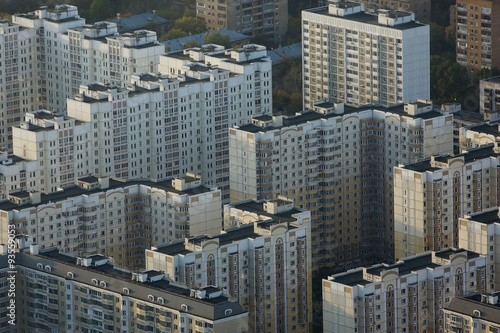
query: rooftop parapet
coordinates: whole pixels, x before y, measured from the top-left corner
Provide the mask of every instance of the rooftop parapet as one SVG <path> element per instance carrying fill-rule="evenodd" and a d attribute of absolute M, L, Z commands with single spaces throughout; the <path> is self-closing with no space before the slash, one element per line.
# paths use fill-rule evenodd
<path fill-rule="evenodd" d="M 328 13 L 332 15 L 339 16 L 345 16 L 362 12 L 364 11 L 364 4 L 354 2 L 339 0 L 330 0 L 328 4 Z"/>

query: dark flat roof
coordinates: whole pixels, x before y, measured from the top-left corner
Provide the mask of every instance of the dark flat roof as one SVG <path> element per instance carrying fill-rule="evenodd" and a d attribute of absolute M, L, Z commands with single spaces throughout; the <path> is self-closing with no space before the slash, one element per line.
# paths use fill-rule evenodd
<path fill-rule="evenodd" d="M 57 250 L 52 249 L 47 251 L 42 251 L 38 256 L 21 252 L 16 253 L 16 265 L 38 270 L 38 264 L 52 266 L 52 274 L 66 279 L 69 272 L 73 273 L 73 280 L 92 286 L 92 279 L 96 278 L 107 282 L 106 287 L 97 286 L 97 288 L 113 293 L 123 294 L 123 287 L 129 288 L 129 296 L 149 303 L 148 295 L 153 294 L 157 297 L 161 297 L 168 301 L 167 307 L 181 311 L 184 304 L 188 305 L 187 312 L 205 318 L 216 320 L 246 313 L 238 302 L 229 300 L 226 296 L 199 299 L 190 296 L 190 289 L 183 288 L 172 285 L 166 280 L 161 280 L 154 282 L 143 282 L 131 281 L 132 273 L 126 270 L 113 268 L 110 264 L 87 267 L 76 265 L 77 258 L 61 253 Z M 7 267 L 7 256 L 0 256 L 0 267 Z M 228 309 L 233 310 L 230 316 L 225 313 Z M 154 274 L 150 270 L 149 274 Z"/>
<path fill-rule="evenodd" d="M 496 136 L 500 136 L 500 132 L 499 127 L 500 123 L 496 122 L 498 123 L 484 123 L 471 125 L 466 128 L 468 130 L 481 133 L 490 134 Z"/>
<path fill-rule="evenodd" d="M 192 244 L 199 245 L 208 240 L 218 240 L 220 246 L 232 243 L 240 240 L 249 238 L 253 239 L 265 236 L 254 232 L 254 223 L 247 224 L 242 224 L 241 226 L 226 230 L 226 232 L 218 235 L 212 236 L 202 235 L 189 238 L 188 242 Z M 156 251 L 168 255 L 184 255 L 195 252 L 197 252 L 186 249 L 184 240 L 158 246 Z M 267 220 L 265 221 L 257 222 L 257 227 L 268 229 L 272 226 L 282 222 L 271 220 Z M 288 225 L 289 230 L 297 227 Z"/>
<path fill-rule="evenodd" d="M 320 8 L 308 9 L 303 11 L 319 14 L 346 20 L 355 21 L 361 23 L 369 24 L 384 27 L 391 29 L 403 30 L 416 28 L 425 26 L 426 25 L 413 21 L 399 24 L 392 26 L 388 26 L 383 24 L 379 24 L 378 19 L 378 15 L 369 14 L 364 12 L 356 13 L 343 16 L 339 16 L 328 13 L 328 7 L 318 7 Z M 400 12 L 398 13 L 405 13 L 398 16 L 406 16 L 409 14 L 405 12 Z M 392 13 L 391 17 L 395 17 L 397 15 Z"/>
<path fill-rule="evenodd" d="M 500 155 L 494 151 L 494 144 L 489 144 L 474 148 L 473 148 L 463 153 L 455 155 L 444 155 L 435 157 L 435 161 L 444 163 L 448 163 L 450 159 L 464 156 L 464 163 L 466 164 L 478 160 L 490 157 L 496 158 Z M 402 167 L 405 169 L 411 170 L 419 172 L 424 172 L 428 171 L 431 172 L 442 169 L 442 168 L 431 167 L 431 158 L 425 158 L 427 159 L 407 164 Z"/>
<path fill-rule="evenodd" d="M 374 106 L 353 107 L 345 105 L 344 108 L 344 112 L 340 114 L 332 113 L 327 115 L 311 110 L 304 110 L 298 115 L 283 117 L 283 126 L 277 127 L 272 126 L 264 128 L 251 124 L 239 126 L 240 130 L 252 133 L 263 132 L 278 129 L 283 127 L 297 125 L 320 119 L 327 119 L 337 117 L 344 115 L 366 111 L 379 111 L 397 114 L 401 116 L 417 119 L 430 119 L 444 115 L 441 112 L 434 110 L 415 115 L 410 115 L 404 111 L 404 104 L 390 107 Z M 260 119 L 259 117 L 254 119 Z"/>
<path fill-rule="evenodd" d="M 113 189 L 134 185 L 143 185 L 152 187 L 178 194 L 182 194 L 193 195 L 205 193 L 211 191 L 211 189 L 203 185 L 183 191 L 177 190 L 171 186 L 171 180 L 167 180 L 159 182 L 155 182 L 147 180 L 132 180 L 123 182 L 113 179 L 109 179 L 109 188 L 103 189 L 98 188 L 90 190 L 86 190 L 76 185 L 54 193 L 48 194 L 41 193 L 41 204 L 26 204 L 21 206 L 9 201 L 0 202 L 0 210 L 10 211 L 11 210 L 19 210 L 30 207 L 34 207 L 51 202 L 57 202 L 72 197 L 83 195 L 88 195 L 96 193 L 103 192 Z"/>
<path fill-rule="evenodd" d="M 398 268 L 399 276 L 403 276 L 412 272 L 428 268 L 432 269 L 438 267 L 443 266 L 433 262 L 432 257 L 432 252 L 427 252 L 413 257 L 405 258 L 401 261 L 397 263 L 389 265 L 385 264 L 379 264 L 366 268 L 366 273 L 373 275 L 378 276 L 385 271 Z M 360 285 L 365 285 L 371 283 L 372 281 L 363 279 L 363 268 L 359 268 L 354 270 L 332 276 L 333 281 L 351 286 Z M 450 259 L 453 254 L 466 252 L 468 260 L 480 256 L 476 253 L 460 249 L 446 249 L 444 250 L 434 252 L 436 257 L 447 259 Z"/>
<path fill-rule="evenodd" d="M 489 322 L 500 324 L 500 304 L 490 304 L 481 302 L 481 294 L 473 294 L 475 295 L 465 296 L 467 297 L 459 296 L 454 297 L 450 303 L 445 309 L 451 311 L 469 316 L 477 317 L 473 315 L 474 310 L 480 310 L 480 319 Z"/>
<path fill-rule="evenodd" d="M 295 207 L 290 210 L 282 213 L 274 214 L 270 214 L 263 209 L 264 202 L 258 202 L 251 200 L 252 201 L 247 201 L 235 203 L 231 204 L 232 207 L 245 211 L 253 212 L 260 215 L 267 216 L 275 221 L 280 222 L 293 222 L 297 220 L 291 215 L 303 212 Z"/>
<path fill-rule="evenodd" d="M 487 224 L 500 223 L 500 219 L 499 214 L 498 216 L 499 211 L 498 207 L 491 210 L 485 212 L 481 212 L 476 214 L 470 214 L 470 218 L 466 220 L 475 221 Z"/>

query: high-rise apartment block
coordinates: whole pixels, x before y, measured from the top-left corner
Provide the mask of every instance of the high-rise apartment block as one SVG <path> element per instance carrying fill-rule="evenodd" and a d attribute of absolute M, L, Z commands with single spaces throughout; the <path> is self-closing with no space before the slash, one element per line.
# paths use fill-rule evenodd
<path fill-rule="evenodd" d="M 495 273 L 486 266 L 486 258 L 471 251 L 449 249 L 437 252 L 429 252 L 405 259 L 392 265 L 381 264 L 368 267 L 362 267 L 332 276 L 323 280 L 323 332 L 442 332 L 445 319 L 442 310 L 451 303 L 455 296 L 465 295 L 474 292 L 491 292 L 486 281 L 486 275 Z"/>
<path fill-rule="evenodd" d="M 445 321 L 443 333 L 460 332 L 478 333 L 481 332 L 498 332 L 500 329 L 500 313 L 499 292 L 493 293 L 479 293 L 455 297 L 449 305 L 443 309 Z"/>
<path fill-rule="evenodd" d="M 483 68 L 489 68 L 500 67 L 500 44 L 497 42 L 500 35 L 500 2 L 495 0 L 457 0 L 456 5 L 456 28 L 457 34 L 456 43 L 457 62 L 466 68 L 471 75 L 475 72 Z"/>
<path fill-rule="evenodd" d="M 271 63 L 263 46 L 247 45 L 237 50 L 227 50 L 217 45 L 209 45 L 203 48 L 182 51 L 161 57 L 160 61 L 166 75 L 140 74 L 131 76 L 131 83 L 124 88 L 94 83 L 80 86 L 80 93 L 68 101 L 67 115 L 62 116 L 43 110 L 28 113 L 24 122 L 14 128 L 14 156 L 3 154 L 0 172 L 3 176 L 0 193 L 2 199 L 7 199 L 8 193 L 21 190 L 51 193 L 75 184 L 78 178 L 90 176 L 102 177 L 109 176 L 125 179 L 147 179 L 162 180 L 193 173 L 201 176 L 204 183 L 221 188 L 224 202 L 229 200 L 229 169 L 228 128 L 250 122 L 252 115 L 271 113 Z"/>
<path fill-rule="evenodd" d="M 156 247 L 146 251 L 146 268 L 165 272 L 173 282 L 190 287 L 216 286 L 227 291 L 228 296 L 238 299 L 244 310 L 249 312 L 249 332 L 307 332 L 311 331 L 312 315 L 311 256 L 309 240 L 309 228 L 295 223 L 291 212 L 276 215 L 277 220 L 269 219 L 262 221 L 246 223 L 236 228 L 226 230 L 223 234 L 213 237 L 202 236 L 190 238 L 184 241 Z M 247 203 L 253 206 L 258 205 L 262 209 L 262 203 Z"/>
<path fill-rule="evenodd" d="M 67 255 L 56 250 L 51 250 L 38 253 L 34 246 L 30 246 L 31 253 L 21 252 L 16 254 L 15 262 L 16 296 L 16 326 L 3 327 L 2 332 L 48 331 L 53 332 L 90 332 L 98 330 L 102 332 L 204 332 L 211 333 L 220 332 L 241 333 L 248 332 L 248 314 L 236 301 L 229 299 L 219 288 L 187 289 L 169 283 L 162 272 L 154 271 L 130 271 L 114 267 L 113 261 L 103 256 L 97 255 L 88 257 Z M 3 248 L 0 264 L 3 269 L 9 265 Z M 1 282 L 2 286 L 6 284 L 5 277 Z"/>
<path fill-rule="evenodd" d="M 37 57 L 37 51 L 35 45 L 36 36 L 35 31 L 20 28 L 18 25 L 10 23 L 6 20 L 1 20 L 0 25 L 0 57 L 2 60 L 0 66 L 0 147 L 7 150 L 12 141 L 12 126 L 18 124 L 22 119 L 23 114 L 34 109 L 38 106 L 37 93 L 37 82 L 39 79 L 37 75 L 37 68 L 35 60 Z"/>
<path fill-rule="evenodd" d="M 495 208 L 489 209 L 476 213 L 472 213 L 459 219 L 459 231 L 458 229 L 459 238 L 458 247 L 466 249 L 478 253 L 485 256 L 487 261 L 487 266 L 496 271 L 500 270 L 500 263 L 497 258 L 500 258 L 500 219 L 498 206 Z M 497 290 L 493 288 L 499 285 L 500 281 L 500 277 L 496 274 L 495 277 L 490 276 L 488 282 L 491 284 L 490 289 Z"/>
<path fill-rule="evenodd" d="M 294 207 L 294 202 L 286 197 L 278 196 L 277 200 L 270 200 L 262 202 L 255 200 L 242 201 L 224 205 L 224 228 L 225 230 L 241 226 L 248 223 L 252 223 L 271 219 L 275 221 L 284 222 L 290 222 L 310 228 L 311 216 L 310 212 L 305 210 Z"/>
<path fill-rule="evenodd" d="M 490 144 L 496 141 L 500 141 L 500 122 L 495 122 L 491 123 L 487 122 L 485 123 L 480 123 L 462 127 L 459 130 L 460 152 L 465 152 L 472 148 L 476 148 L 480 146 Z"/>
<path fill-rule="evenodd" d="M 196 16 L 205 20 L 208 29 L 214 31 L 222 29 L 227 29 L 232 30 L 255 37 L 266 37 L 276 44 L 282 43 L 287 32 L 288 28 L 288 1 L 284 0 L 246 0 L 242 1 L 234 0 L 221 0 L 216 3 L 209 0 L 198 0 L 196 3 Z"/>
<path fill-rule="evenodd" d="M 394 173 L 394 226 L 395 258 L 402 258 L 414 255 L 424 251 L 441 249 L 451 247 L 458 247 L 459 233 L 459 219 L 465 215 L 495 207 L 500 205 L 499 183 L 500 179 L 500 151 L 496 143 L 469 150 L 462 154 L 452 156 L 448 155 L 436 156 L 395 168 Z"/>
<path fill-rule="evenodd" d="M 8 195 L 11 201 L 0 203 L 0 244 L 8 244 L 9 225 L 15 225 L 15 234 L 28 237 L 42 249 L 56 247 L 66 252 L 84 255 L 101 254 L 113 257 L 117 266 L 126 267 L 144 267 L 144 250 L 154 245 L 163 244 L 193 235 L 204 234 L 217 235 L 222 229 L 221 191 L 203 186 L 200 179 L 188 177 L 162 182 L 139 181 L 135 182 L 123 182 L 105 178 L 88 177 L 78 180 L 78 185 L 49 195 L 38 192 L 19 192 Z"/>
<path fill-rule="evenodd" d="M 363 4 L 345 1 L 333 0 L 327 6 L 302 11 L 304 108 L 313 108 L 316 101 L 327 100 L 337 103 L 341 102 L 353 106 L 374 105 L 391 106 L 399 104 L 416 102 L 419 98 L 430 99 L 430 65 L 429 26 L 414 21 L 414 14 L 398 11 L 379 10 L 377 15 L 365 13 Z"/>
<path fill-rule="evenodd" d="M 497 76 L 486 79 L 480 80 L 479 89 L 479 94 L 480 102 L 479 100 L 480 113 L 484 115 L 484 120 L 493 121 L 500 120 L 500 76 Z"/>
<path fill-rule="evenodd" d="M 52 111 L 61 112 L 66 111 L 66 100 L 78 93 L 80 84 L 96 81 L 113 84 L 122 87 L 129 83 L 133 73 L 151 72 L 156 73 L 160 54 L 164 53 L 164 47 L 157 41 L 155 32 L 141 30 L 120 35 L 116 23 L 102 22 L 86 25 L 84 19 L 79 16 L 77 7 L 68 5 L 59 5 L 52 9 L 43 7 L 33 12 L 13 15 L 11 24 L 5 20 L 0 23 L 0 39 L 4 46 L 0 51 L 3 60 L 1 65 L 0 81 L 2 101 L 0 105 L 2 110 L 0 128 L 0 145 L 12 152 L 12 140 L 11 127 L 22 121 L 25 113 L 41 108 L 45 108 Z"/>
<path fill-rule="evenodd" d="M 421 101 L 417 103 L 388 108 L 356 108 L 330 103 L 316 103 L 314 111 L 305 111 L 295 116 L 268 116 L 254 117 L 251 124 L 229 129 L 230 157 L 230 191 L 231 203 L 255 198 L 259 200 L 272 199 L 282 195 L 294 201 L 296 205 L 311 212 L 311 245 L 314 269 L 323 266 L 338 270 L 393 259 L 393 220 L 392 175 L 394 166 L 416 160 L 424 156 L 452 151 L 452 130 L 453 116 L 433 109 L 432 103 Z"/>
<path fill-rule="evenodd" d="M 371 13 L 376 13 L 378 9 L 389 9 L 395 11 L 413 12 L 415 16 L 415 19 L 419 21 L 430 22 L 431 20 L 431 0 L 358 0 L 355 2 L 363 3 L 365 7 L 365 10 Z"/>

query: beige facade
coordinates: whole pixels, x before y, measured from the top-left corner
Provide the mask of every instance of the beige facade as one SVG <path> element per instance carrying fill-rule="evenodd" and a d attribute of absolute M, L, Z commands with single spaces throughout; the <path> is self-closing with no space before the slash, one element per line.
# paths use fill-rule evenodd
<path fill-rule="evenodd" d="M 1 243 L 7 244 L 8 224 L 16 224 L 16 234 L 26 235 L 42 248 L 55 247 L 70 253 L 86 255 L 95 254 L 103 254 L 114 258 L 116 265 L 124 267 L 144 267 L 144 250 L 152 245 L 162 244 L 193 235 L 204 234 L 216 235 L 222 230 L 221 219 L 222 214 L 220 189 L 202 187 L 200 179 L 188 178 L 162 182 L 124 182 L 102 178 L 89 177 L 79 180 L 79 185 L 50 195 L 42 195 L 38 192 L 31 193 L 19 192 L 10 196 L 11 201 L 0 203 Z"/>
<path fill-rule="evenodd" d="M 485 145 L 494 143 L 496 141 L 500 141 L 500 123 L 496 122 L 487 122 L 485 123 L 480 123 L 472 125 L 461 127 L 459 131 L 460 152 L 463 153 L 472 148 L 476 148 Z"/>
<path fill-rule="evenodd" d="M 224 28 L 236 31 L 250 36 L 259 37 L 266 37 L 277 45 L 283 42 L 288 29 L 288 2 L 285 0 L 246 0 L 242 1 L 232 0 L 220 0 L 216 3 L 209 0 L 198 0 L 196 3 L 196 16 L 205 20 L 208 29 L 212 31 L 216 31 Z"/>
<path fill-rule="evenodd" d="M 473 294 L 460 297 L 455 297 L 450 304 L 443 310 L 445 319 L 444 333 L 459 332 L 469 333 L 492 332 L 498 332 L 500 329 L 499 315 L 500 316 L 499 292 L 491 293 Z"/>
<path fill-rule="evenodd" d="M 375 15 L 365 13 L 363 4 L 353 2 L 336 0 L 329 2 L 328 6 L 302 11 L 304 108 L 313 109 L 315 102 L 323 100 L 355 106 L 374 105 L 391 106 L 406 103 L 413 103 L 420 99 L 430 99 L 430 61 L 429 26 L 414 21 L 414 14 L 403 12 L 392 12 L 384 10 Z"/>
<path fill-rule="evenodd" d="M 459 227 L 458 234 L 459 238 L 458 247 L 466 249 L 478 253 L 485 256 L 487 260 L 487 266 L 497 272 L 500 268 L 500 264 L 496 258 L 500 258 L 500 220 L 498 208 L 492 208 L 476 213 L 472 213 L 459 219 Z M 500 281 L 499 277 L 491 275 L 488 280 L 491 289 L 495 290 L 494 287 L 499 285 Z"/>
<path fill-rule="evenodd" d="M 452 156 L 447 155 L 431 157 L 421 161 L 396 167 L 394 171 L 394 224 L 395 258 L 402 258 L 426 251 L 458 246 L 459 236 L 459 219 L 465 215 L 491 208 L 499 205 L 498 180 L 500 176 L 498 165 L 500 161 L 497 143 L 470 150 L 463 154 Z"/>
<path fill-rule="evenodd" d="M 31 254 L 24 252 L 16 254 L 16 289 L 17 323 L 9 332 L 40 331 L 81 332 L 99 331 L 108 333 L 121 332 L 204 332 L 211 333 L 220 332 L 241 333 L 248 332 L 248 315 L 237 302 L 227 298 L 220 289 L 211 287 L 200 290 L 191 290 L 175 286 L 166 281 L 163 274 L 157 271 L 133 272 L 115 268 L 112 261 L 103 256 L 81 257 L 74 257 L 52 250 L 35 255 L 37 250 L 32 250 Z M 4 268 L 6 263 L 6 256 L 1 257 Z"/>
<path fill-rule="evenodd" d="M 237 202 L 255 198 L 259 200 L 274 199 L 280 194 L 292 200 L 298 207 L 311 211 L 311 245 L 314 270 L 321 266 L 336 270 L 357 267 L 363 263 L 370 264 L 393 258 L 393 184 L 392 177 L 393 167 L 399 163 L 407 163 L 432 154 L 441 154 L 452 151 L 452 128 L 453 116 L 433 109 L 432 103 L 420 103 L 385 109 L 369 108 L 353 108 L 338 104 L 324 103 L 315 105 L 316 111 L 305 111 L 292 117 L 276 116 L 254 117 L 251 124 L 229 130 L 231 202 Z"/>
<path fill-rule="evenodd" d="M 404 259 L 393 265 L 381 264 L 369 267 L 362 267 L 329 277 L 323 280 L 323 332 L 420 332 L 424 333 L 441 332 L 445 321 L 442 310 L 452 302 L 454 297 L 475 292 L 492 292 L 488 287 L 486 275 L 495 273 L 486 266 L 486 258 L 475 253 L 462 250 L 449 249 L 436 252 L 428 252 Z"/>
<path fill-rule="evenodd" d="M 238 299 L 244 310 L 249 312 L 249 332 L 310 332 L 312 328 L 311 254 L 307 227 L 298 225 L 291 211 L 275 215 L 263 221 L 247 223 L 214 237 L 193 237 L 184 241 L 156 247 L 146 251 L 146 269 L 161 270 L 167 274 L 171 281 L 189 287 L 203 287 L 212 285 L 227 290 L 228 296 Z M 256 205 L 262 209 L 263 203 L 246 202 L 247 210 L 253 211 Z"/>

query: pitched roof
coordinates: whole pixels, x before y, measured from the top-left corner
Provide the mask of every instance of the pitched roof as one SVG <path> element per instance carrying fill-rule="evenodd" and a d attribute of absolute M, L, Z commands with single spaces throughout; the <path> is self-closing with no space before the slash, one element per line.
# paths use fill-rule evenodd
<path fill-rule="evenodd" d="M 126 17 L 121 17 L 117 19 L 111 20 L 109 21 L 117 24 L 119 33 L 130 31 L 138 30 L 144 28 L 149 22 L 153 22 L 159 25 L 168 24 L 170 21 L 153 13 L 142 13 L 144 14 L 139 14 Z"/>

